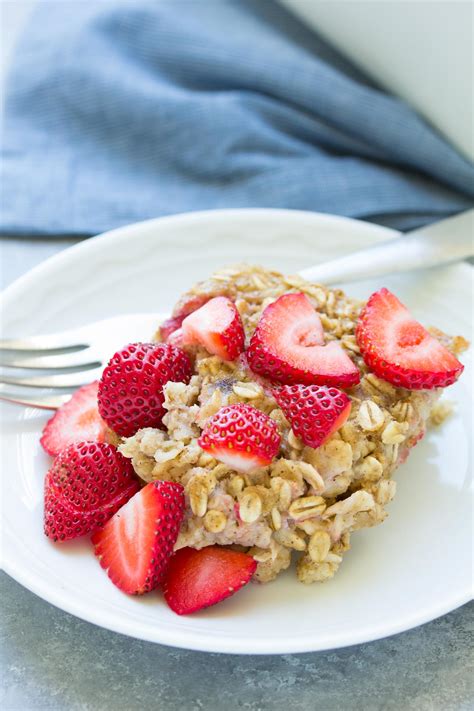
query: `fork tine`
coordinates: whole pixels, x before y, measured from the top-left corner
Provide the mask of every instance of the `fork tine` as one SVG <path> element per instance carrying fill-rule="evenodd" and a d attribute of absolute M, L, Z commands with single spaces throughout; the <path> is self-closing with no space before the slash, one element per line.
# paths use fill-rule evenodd
<path fill-rule="evenodd" d="M 44 369 L 64 369 L 76 367 L 90 368 L 93 366 L 99 367 L 101 364 L 101 359 L 92 348 L 88 348 L 79 351 L 54 355 L 34 357 L 17 357 L 11 358 L 9 357 L 1 362 L 2 367 L 9 368 Z"/>
<path fill-rule="evenodd" d="M 18 378 L 6 376 L 0 374 L 0 383 L 2 384 L 25 387 L 38 388 L 73 388 L 90 383 L 100 377 L 102 370 L 99 368 L 97 369 L 62 374 L 42 376 L 28 378 Z"/>
<path fill-rule="evenodd" d="M 16 339 L 14 338 L 0 339 L 0 350 L 41 351 L 64 349 L 77 347 L 78 348 L 86 348 L 89 344 L 81 329 L 75 329 L 57 333 L 40 335 L 25 339 Z"/>
<path fill-rule="evenodd" d="M 70 395 L 51 396 L 32 398 L 27 396 L 23 397 L 8 393 L 0 393 L 0 400 L 7 402 L 41 409 L 54 410 L 58 409 L 59 407 L 70 399 Z"/>

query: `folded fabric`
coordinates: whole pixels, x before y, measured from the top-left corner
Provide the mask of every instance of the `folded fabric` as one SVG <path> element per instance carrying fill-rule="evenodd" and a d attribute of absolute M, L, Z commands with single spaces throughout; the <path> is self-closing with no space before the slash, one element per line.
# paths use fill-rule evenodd
<path fill-rule="evenodd" d="M 92 234 L 141 219 L 185 211 L 215 208 L 252 206 L 306 209 L 367 219 L 404 229 L 468 208 L 474 203 L 474 167 L 408 106 L 377 87 L 300 22 L 271 0 L 193 0 L 109 2 L 60 2 L 39 2 L 18 44 L 8 79 L 2 147 L 1 173 L 3 192 L 0 231 L 11 234 Z"/>

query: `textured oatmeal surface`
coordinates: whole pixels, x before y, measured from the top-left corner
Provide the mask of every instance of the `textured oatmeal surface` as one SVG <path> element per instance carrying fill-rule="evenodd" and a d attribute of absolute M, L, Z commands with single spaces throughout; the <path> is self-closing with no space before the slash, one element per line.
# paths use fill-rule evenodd
<path fill-rule="evenodd" d="M 225 295 L 234 300 L 242 318 L 248 341 L 264 308 L 283 293 L 302 292 L 308 296 L 321 318 L 327 341 L 338 339 L 361 371 L 361 383 L 347 391 L 352 401 L 351 415 L 345 425 L 318 449 L 307 447 L 294 435 L 288 422 L 272 396 L 268 384 L 249 370 L 243 357 L 233 362 L 224 362 L 200 347 L 188 348 L 195 361 L 194 374 L 189 384 L 169 382 L 165 388 L 165 429 L 146 428 L 119 442 L 120 451 L 131 460 L 137 473 L 145 482 L 157 479 L 180 481 L 185 487 L 187 510 L 177 545 L 199 548 L 213 544 L 234 545 L 248 551 L 259 562 L 255 578 L 263 583 L 272 580 L 295 559 L 297 576 L 304 583 L 328 580 L 337 571 L 355 530 L 376 525 L 387 517 L 386 506 L 395 495 L 396 483 L 391 477 L 397 466 L 405 460 L 411 447 L 422 438 L 431 414 L 434 423 L 440 423 L 449 412 L 436 404 L 440 391 L 411 391 L 394 387 L 368 371 L 360 355 L 355 336 L 357 318 L 363 303 L 348 298 L 342 291 L 308 283 L 296 276 L 287 276 L 255 267 L 240 266 L 223 270 L 196 286 L 177 303 L 176 313 L 192 295 Z M 240 402 L 249 403 L 266 413 L 277 422 L 282 438 L 279 454 L 270 465 L 248 474 L 238 473 L 199 448 L 197 440 L 207 420 L 223 406 Z M 463 350 L 465 341 L 435 333 L 454 353 Z"/>

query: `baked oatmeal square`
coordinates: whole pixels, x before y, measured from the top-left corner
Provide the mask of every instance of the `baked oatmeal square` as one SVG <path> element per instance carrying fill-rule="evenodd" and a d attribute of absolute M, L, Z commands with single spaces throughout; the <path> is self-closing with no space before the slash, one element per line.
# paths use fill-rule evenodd
<path fill-rule="evenodd" d="M 247 348 L 265 310 L 284 294 L 304 294 L 319 317 L 326 343 L 337 342 L 360 375 L 359 382 L 343 389 L 350 400 L 350 416 L 319 447 L 308 446 L 297 434 L 275 398 L 275 388 L 268 378 L 251 370 L 245 353 L 227 361 L 199 344 L 183 345 L 194 365 L 190 382 L 168 382 L 164 387 L 164 415 L 161 428 L 145 427 L 129 437 L 115 438 L 120 452 L 131 461 L 135 471 L 142 481 L 167 480 L 181 483 L 185 489 L 186 513 L 175 548 L 189 547 L 199 549 L 210 545 L 231 546 L 247 552 L 259 563 L 254 578 L 261 582 L 271 581 L 296 558 L 296 574 L 302 583 L 322 582 L 331 578 L 337 571 L 355 530 L 380 524 L 387 516 L 386 508 L 397 492 L 392 474 L 405 461 L 411 448 L 423 437 L 430 421 L 438 425 L 448 413 L 443 404 L 437 404 L 441 389 L 413 389 L 397 386 L 376 375 L 363 359 L 355 329 L 365 303 L 347 297 L 343 291 L 305 282 L 300 278 L 246 265 L 220 270 L 209 279 L 196 285 L 178 301 L 172 318 L 155 336 L 156 341 L 175 338 L 184 317 L 216 297 L 226 297 L 235 305 L 244 328 Z M 208 422 L 226 407 L 241 403 L 252 406 L 275 422 L 281 439 L 277 455 L 267 464 L 242 472 L 202 447 L 200 438 Z M 452 353 L 459 354 L 467 345 L 464 339 L 433 331 L 433 335 Z"/>

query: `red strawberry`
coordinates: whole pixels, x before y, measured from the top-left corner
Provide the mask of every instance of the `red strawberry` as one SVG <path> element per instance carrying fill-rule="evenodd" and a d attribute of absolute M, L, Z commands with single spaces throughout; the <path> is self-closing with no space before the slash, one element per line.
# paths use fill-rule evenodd
<path fill-rule="evenodd" d="M 212 354 L 219 356 L 222 360 L 229 361 L 235 360 L 243 351 L 245 334 L 239 312 L 232 301 L 226 297 L 220 296 L 212 299 L 184 319 L 182 323 L 182 341 L 184 345 L 201 344 Z"/>
<path fill-rule="evenodd" d="M 109 517 L 106 511 L 100 509 L 95 513 L 79 512 L 64 499 L 56 495 L 54 488 L 51 485 L 49 475 L 45 478 L 44 503 L 44 532 L 46 536 L 55 542 L 62 542 L 83 536 L 89 534 L 106 523 Z"/>
<path fill-rule="evenodd" d="M 72 443 L 58 454 L 45 478 L 44 493 L 44 530 L 46 535 L 54 541 L 63 541 L 87 534 L 103 526 L 111 516 L 139 490 L 140 486 L 133 470 L 132 464 L 110 444 L 93 442 Z"/>
<path fill-rule="evenodd" d="M 167 319 L 161 324 L 159 329 L 161 338 L 163 342 L 168 342 L 169 337 L 176 331 L 181 328 L 182 321 L 184 320 L 185 316 L 172 317 Z"/>
<path fill-rule="evenodd" d="M 162 323 L 160 327 L 160 335 L 163 342 L 167 342 L 170 335 L 180 328 L 185 317 L 204 305 L 211 297 L 204 295 L 197 295 L 186 298 L 184 301 L 179 302 L 178 307 L 173 311 L 173 315 Z"/>
<path fill-rule="evenodd" d="M 351 408 L 350 398 L 343 392 L 335 388 L 325 386 L 309 385 L 290 385 L 273 390 L 273 395 L 289 421 L 295 434 L 309 447 L 316 448 L 322 444 L 338 429 L 345 423 L 349 416 Z"/>
<path fill-rule="evenodd" d="M 78 389 L 66 403 L 60 407 L 50 420 L 45 424 L 40 442 L 46 452 L 54 457 L 63 449 L 73 442 L 90 441 L 103 442 L 105 438 L 106 424 L 99 415 L 97 403 L 98 380 Z"/>
<path fill-rule="evenodd" d="M 180 548 L 171 559 L 163 585 L 163 590 L 165 599 L 170 608 L 179 615 L 188 614 L 213 605 L 232 595 L 249 582 L 257 567 L 256 561 L 249 555 L 229 549 L 213 546 L 198 550 L 190 548 Z"/>
<path fill-rule="evenodd" d="M 123 591 L 130 594 L 141 594 L 151 591 L 160 584 L 172 554 L 184 513 L 185 503 L 183 485 L 168 481 L 154 481 L 147 485 L 127 502 L 108 522 L 103 529 L 94 534 L 92 541 L 95 547 L 95 554 L 99 557 L 101 566 L 106 570 L 113 583 Z"/>
<path fill-rule="evenodd" d="M 100 414 L 114 432 L 122 436 L 130 436 L 136 433 L 139 429 L 147 427 L 160 427 L 165 413 L 163 406 L 163 386 L 169 381 L 189 383 L 192 372 L 191 363 L 186 353 L 180 349 L 169 344 L 138 343 L 128 345 L 114 355 L 104 370 L 99 384 L 98 397 L 98 405 Z"/>
<path fill-rule="evenodd" d="M 275 382 L 286 384 L 298 383 L 313 384 L 324 384 L 332 386 L 349 387 L 359 382 L 360 376 L 356 367 L 339 343 L 333 341 L 323 346 L 323 329 L 318 315 L 308 298 L 303 293 L 293 293 L 283 295 L 265 309 L 252 336 L 247 354 L 248 363 L 253 371 L 266 377 Z"/>
<path fill-rule="evenodd" d="M 182 328 L 178 328 L 170 334 L 167 341 L 169 344 L 182 349 L 184 345 Z"/>
<path fill-rule="evenodd" d="M 379 377 L 397 386 L 412 389 L 429 389 L 448 386 L 456 381 L 463 371 L 463 365 L 436 339 L 419 323 L 413 318 L 405 306 L 388 290 L 384 288 L 371 295 L 365 307 L 360 314 L 356 330 L 357 343 L 368 367 Z"/>
<path fill-rule="evenodd" d="M 210 453 L 216 458 L 237 471 L 248 472 L 256 468 L 267 466 L 278 453 L 280 442 L 280 436 L 275 422 L 265 414 L 251 405 L 241 403 L 223 407 L 212 417 L 208 421 L 198 441 L 201 448 Z"/>
<path fill-rule="evenodd" d="M 180 299 L 173 310 L 172 316 L 175 317 L 181 316 L 185 317 L 195 311 L 209 301 L 213 297 L 209 294 L 203 294 L 201 293 L 192 295 L 186 294 L 180 298 Z"/>

